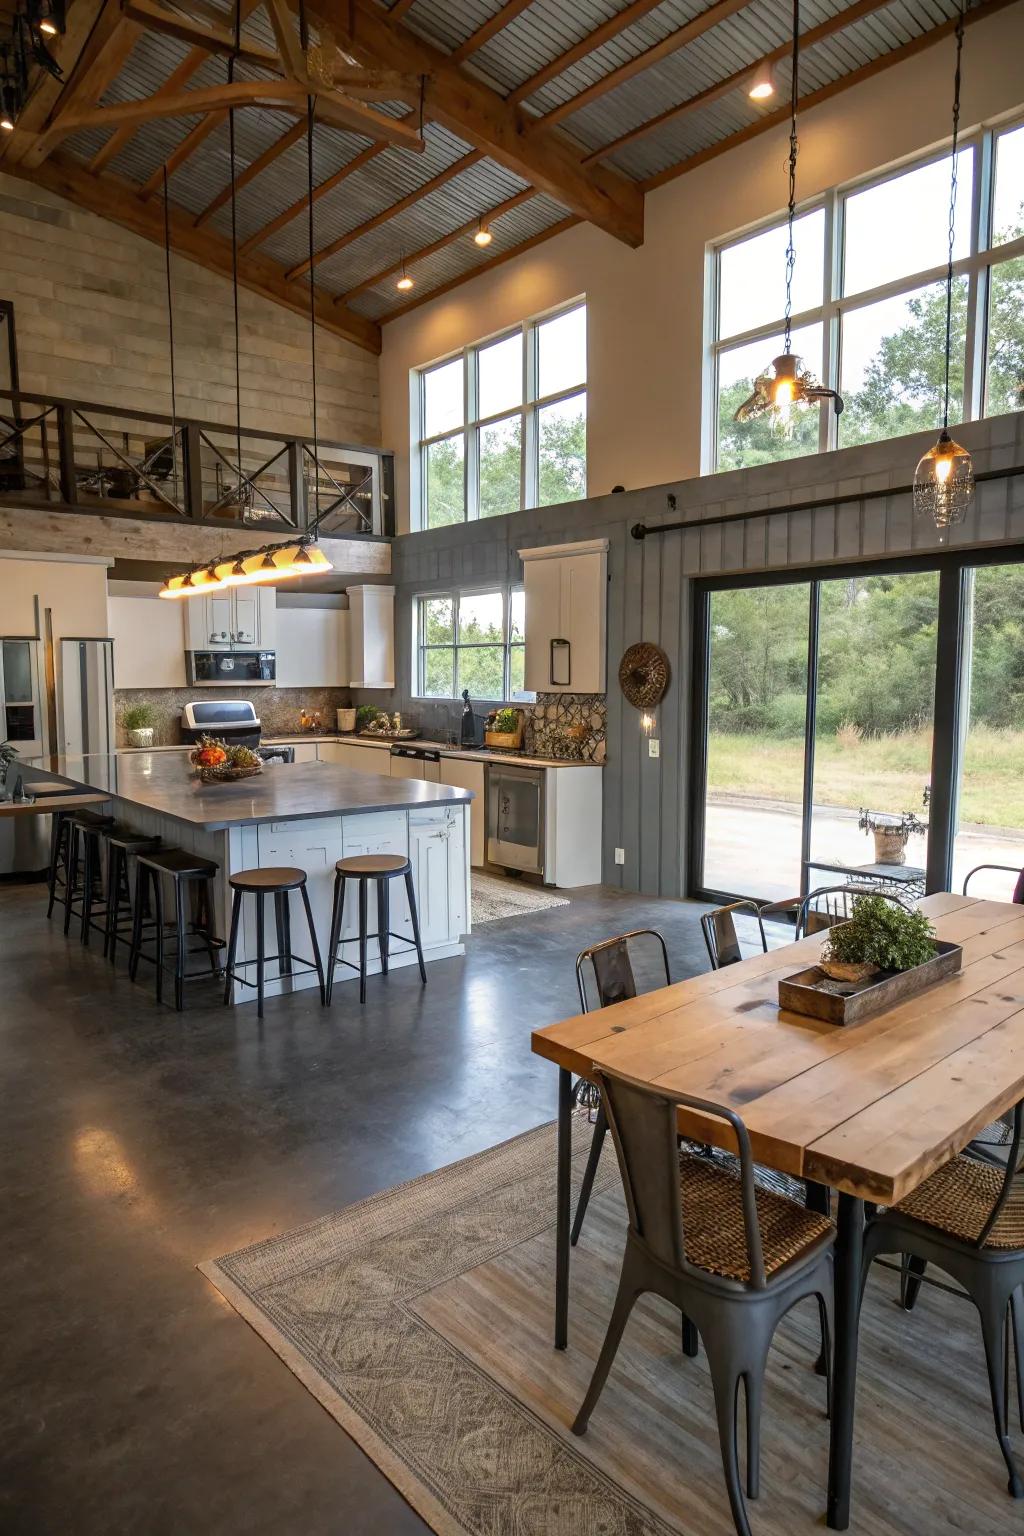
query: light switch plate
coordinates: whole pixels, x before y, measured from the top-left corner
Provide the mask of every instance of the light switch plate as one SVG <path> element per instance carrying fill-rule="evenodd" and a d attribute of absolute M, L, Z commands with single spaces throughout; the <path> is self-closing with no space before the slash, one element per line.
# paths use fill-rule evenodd
<path fill-rule="evenodd" d="M 624 865 L 625 861 L 625 849 L 617 847 L 614 851 L 614 857 L 616 865 Z"/>
<path fill-rule="evenodd" d="M 660 758 L 660 741 L 656 738 L 650 738 L 648 742 L 649 758 Z"/>

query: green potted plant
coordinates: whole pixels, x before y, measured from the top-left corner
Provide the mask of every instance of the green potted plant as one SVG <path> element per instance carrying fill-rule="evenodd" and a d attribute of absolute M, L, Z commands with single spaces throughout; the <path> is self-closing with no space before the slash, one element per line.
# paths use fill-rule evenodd
<path fill-rule="evenodd" d="M 151 748 L 154 740 L 154 722 L 156 717 L 154 708 L 150 703 L 142 702 L 129 706 L 123 713 L 122 722 L 130 744 L 138 748 Z"/>
<path fill-rule="evenodd" d="M 358 734 L 364 732 L 369 725 L 374 722 L 380 712 L 377 706 L 365 704 L 358 707 L 355 714 L 355 727 Z"/>
<path fill-rule="evenodd" d="M 485 726 L 484 740 L 485 746 L 507 749 L 517 749 L 522 745 L 523 729 L 523 712 L 515 708 L 507 706 L 498 709 L 488 716 Z"/>
<path fill-rule="evenodd" d="M 0 742 L 0 785 L 5 785 L 10 767 L 19 755 L 18 749 L 9 741 Z"/>
<path fill-rule="evenodd" d="M 923 964 L 932 959 L 936 952 L 932 927 L 924 913 L 907 910 L 876 894 L 855 897 L 850 919 L 833 927 L 821 954 L 820 966 L 831 979 L 852 982 L 864 980 L 880 971 L 903 972 Z"/>

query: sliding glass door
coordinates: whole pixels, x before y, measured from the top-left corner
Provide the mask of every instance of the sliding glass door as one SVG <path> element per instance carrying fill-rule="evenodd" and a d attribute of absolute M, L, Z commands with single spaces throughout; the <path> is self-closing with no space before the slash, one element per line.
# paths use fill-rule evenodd
<path fill-rule="evenodd" d="M 882 878 L 914 897 L 929 889 L 961 889 L 966 874 L 979 863 L 1024 868 L 1024 563 L 950 553 L 932 558 L 697 585 L 694 640 L 696 680 L 689 888 L 696 895 L 778 900 L 850 878 Z M 1016 880 L 1006 873 L 988 872 L 972 883 L 970 892 L 1008 901 Z"/>
<path fill-rule="evenodd" d="M 708 643 L 707 746 L 703 881 L 711 889 L 746 893 L 763 900 L 782 898 L 799 890 L 801 874 L 808 641 L 811 586 L 805 583 L 728 589 L 710 593 Z"/>

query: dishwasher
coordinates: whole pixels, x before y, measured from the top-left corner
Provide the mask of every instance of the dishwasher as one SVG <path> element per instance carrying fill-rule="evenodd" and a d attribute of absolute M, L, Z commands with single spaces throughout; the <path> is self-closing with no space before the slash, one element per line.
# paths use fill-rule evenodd
<path fill-rule="evenodd" d="M 435 783 L 440 782 L 440 753 L 435 749 L 393 744 L 390 750 L 390 773 L 392 777 L 399 777 L 424 780 Z"/>
<path fill-rule="evenodd" d="M 544 875 L 545 803 L 545 769 L 493 762 L 487 764 L 487 860 L 490 864 L 532 874 Z"/>

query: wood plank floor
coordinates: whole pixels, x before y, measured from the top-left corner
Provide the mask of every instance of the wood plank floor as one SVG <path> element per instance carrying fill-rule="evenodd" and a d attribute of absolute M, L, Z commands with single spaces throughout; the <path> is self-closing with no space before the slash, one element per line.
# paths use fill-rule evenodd
<path fill-rule="evenodd" d="M 659 1300 L 645 1299 L 635 1308 L 613 1371 L 584 1438 L 571 1437 L 568 1427 L 584 1394 L 610 1312 L 622 1252 L 625 1217 L 615 1169 L 606 1156 L 602 1166 L 603 1192 L 592 1201 L 572 1267 L 569 1350 L 559 1355 L 551 1346 L 554 1228 L 418 1298 L 414 1309 L 546 1423 L 565 1435 L 685 1536 L 718 1536 L 732 1531 L 721 1471 L 711 1386 L 705 1358 L 685 1360 L 680 1351 L 678 1314 Z M 867 1536 L 1002 1536 L 1024 1524 L 1024 1509 L 1010 1500 L 992 1425 L 980 1332 L 973 1306 L 925 1286 L 913 1315 L 897 1306 L 898 1276 L 876 1268 L 870 1282 L 862 1326 L 852 1531 Z M 761 1496 L 749 1509 L 756 1536 L 806 1536 L 823 1529 L 828 1445 L 824 1382 L 812 1370 L 818 1344 L 816 1313 L 805 1303 L 784 1322 L 771 1352 L 764 1407 Z"/>

